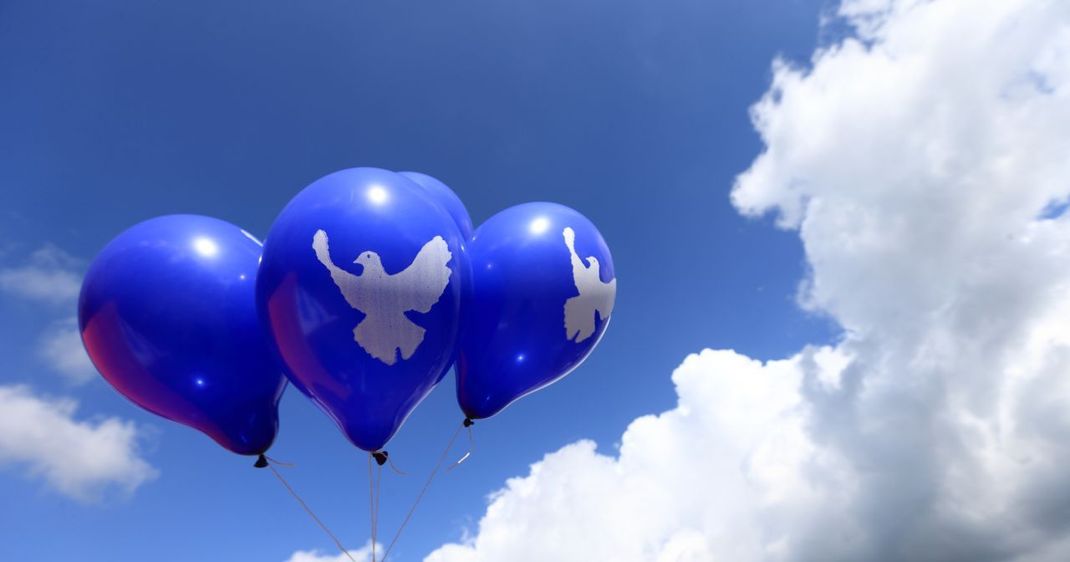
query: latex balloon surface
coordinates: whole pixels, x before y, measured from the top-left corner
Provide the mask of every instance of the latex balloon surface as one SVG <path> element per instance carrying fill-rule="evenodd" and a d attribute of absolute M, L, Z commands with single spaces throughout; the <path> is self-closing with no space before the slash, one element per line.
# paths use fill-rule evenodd
<path fill-rule="evenodd" d="M 464 319 L 457 363 L 457 389 L 459 405 L 469 418 L 476 419 L 494 415 L 516 399 L 556 381 L 578 366 L 589 354 L 602 337 L 612 313 L 616 292 L 616 282 L 612 259 L 605 241 L 592 223 L 573 209 L 552 203 L 530 203 L 509 208 L 492 217 L 478 228 L 468 247 L 472 276 L 464 307 Z"/>
<path fill-rule="evenodd" d="M 398 172 L 402 175 L 417 183 L 443 208 L 449 213 L 455 222 L 465 241 L 470 240 L 474 232 L 473 223 L 462 201 L 456 193 L 441 181 L 435 178 L 419 172 Z"/>
<path fill-rule="evenodd" d="M 466 250 L 467 243 L 472 237 L 474 233 L 473 223 L 462 201 L 456 193 L 441 181 L 431 176 L 417 172 L 399 172 L 399 174 L 417 183 L 441 207 L 447 211 L 453 219 L 458 228 L 463 240 L 462 247 Z M 451 367 L 454 363 L 455 351 L 449 363 Z M 443 377 L 449 368 L 443 371 Z M 462 287 L 462 292 L 468 288 Z"/>
<path fill-rule="evenodd" d="M 271 446 L 278 428 L 277 405 L 286 382 L 256 315 L 255 285 L 261 246 L 252 236 L 230 223 L 202 216 L 174 215 L 147 220 L 125 231 L 107 245 L 93 261 L 84 280 L 79 303 L 79 320 L 83 342 L 95 366 L 109 383 L 130 400 L 153 413 L 200 430 L 232 452 L 249 455 L 261 454 Z"/>
<path fill-rule="evenodd" d="M 274 222 L 266 240 L 257 290 L 261 316 L 276 343 L 291 380 L 331 416 L 354 444 L 370 452 L 381 448 L 449 368 L 456 343 L 461 292 L 467 271 L 462 237 L 452 217 L 420 186 L 398 173 L 372 168 L 355 168 L 336 172 L 316 181 L 295 196 Z"/>

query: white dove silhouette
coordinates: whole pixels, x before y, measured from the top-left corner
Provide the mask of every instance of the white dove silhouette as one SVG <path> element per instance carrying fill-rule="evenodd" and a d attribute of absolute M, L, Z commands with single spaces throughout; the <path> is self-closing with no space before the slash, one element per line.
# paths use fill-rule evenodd
<path fill-rule="evenodd" d="M 575 250 L 575 234 L 572 228 L 566 227 L 563 231 L 564 239 L 570 253 L 573 272 L 573 280 L 579 294 L 567 300 L 564 306 L 564 312 L 566 339 L 579 343 L 592 336 L 595 331 L 595 313 L 605 323 L 611 315 L 615 299 L 616 285 L 616 278 L 607 283 L 600 280 L 600 265 L 596 257 L 591 256 L 586 259 L 591 266 L 586 266 Z"/>
<path fill-rule="evenodd" d="M 410 265 L 405 269 L 392 275 L 385 272 L 379 255 L 371 251 L 362 252 L 354 262 L 363 266 L 362 275 L 355 275 L 338 267 L 331 261 L 327 234 L 321 229 L 314 234 L 312 246 L 320 263 L 328 270 L 333 281 L 351 307 L 364 313 L 366 317 L 353 329 L 355 341 L 372 356 L 388 365 L 396 364 L 399 349 L 403 360 L 410 358 L 423 340 L 426 330 L 409 320 L 405 314 L 406 310 L 427 313 L 437 303 L 449 282 L 451 271 L 447 266 L 453 256 L 442 236 L 436 236 L 422 247 Z"/>

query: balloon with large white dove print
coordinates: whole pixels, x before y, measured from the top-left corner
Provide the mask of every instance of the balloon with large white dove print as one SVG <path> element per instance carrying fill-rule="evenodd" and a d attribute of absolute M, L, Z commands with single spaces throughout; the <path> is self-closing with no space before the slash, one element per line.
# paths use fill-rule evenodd
<path fill-rule="evenodd" d="M 458 334 L 461 294 L 468 272 L 463 237 L 450 213 L 420 185 L 400 174 L 376 168 L 354 168 L 336 172 L 314 182 L 293 198 L 276 220 L 266 238 L 256 293 L 260 314 L 292 382 L 332 417 L 354 445 L 372 452 L 382 448 L 418 404 L 442 378 L 452 363 Z"/>
<path fill-rule="evenodd" d="M 583 362 L 601 339 L 612 316 L 616 293 L 616 280 L 612 258 L 604 239 L 591 221 L 573 209 L 553 203 L 527 203 L 497 213 L 478 228 L 467 248 L 472 274 L 465 302 L 456 372 L 458 401 L 467 418 L 476 419 L 492 416 L 517 399 L 557 381 Z"/>
<path fill-rule="evenodd" d="M 421 186 L 427 194 L 451 215 L 459 229 L 466 246 L 468 240 L 470 240 L 474 232 L 474 226 L 466 207 L 459 196 L 441 180 L 423 173 L 402 171 L 398 173 Z"/>

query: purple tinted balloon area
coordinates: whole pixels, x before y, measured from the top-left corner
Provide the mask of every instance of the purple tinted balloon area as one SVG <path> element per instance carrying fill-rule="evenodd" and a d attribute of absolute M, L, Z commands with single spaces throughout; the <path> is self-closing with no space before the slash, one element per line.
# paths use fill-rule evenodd
<path fill-rule="evenodd" d="M 234 225 L 212 218 L 188 215 L 171 215 L 148 220 L 125 231 L 107 245 L 93 261 L 83 283 L 79 305 L 79 321 L 83 342 L 95 366 L 112 386 L 136 404 L 155 414 L 200 430 L 226 448 L 238 454 L 257 455 L 270 448 L 278 429 L 277 406 L 286 382 L 258 320 L 255 299 L 255 284 L 261 248 L 256 240 Z"/>
<path fill-rule="evenodd" d="M 617 285 L 610 250 L 594 225 L 580 213 L 561 205 L 549 203 L 529 203 L 509 208 L 495 215 L 478 228 L 468 246 L 472 275 L 463 308 L 462 332 L 456 369 L 458 402 L 466 415 L 473 419 L 491 417 L 517 399 L 557 381 L 579 365 L 589 355 L 603 335 L 612 312 Z"/>
<path fill-rule="evenodd" d="M 381 449 L 449 368 L 455 351 L 462 288 L 468 271 L 463 238 L 450 214 L 426 190 L 401 174 L 374 168 L 356 168 L 335 172 L 316 181 L 295 196 L 277 218 L 266 239 L 256 294 L 262 317 L 293 382 L 337 423 L 353 444 L 369 452 Z"/>

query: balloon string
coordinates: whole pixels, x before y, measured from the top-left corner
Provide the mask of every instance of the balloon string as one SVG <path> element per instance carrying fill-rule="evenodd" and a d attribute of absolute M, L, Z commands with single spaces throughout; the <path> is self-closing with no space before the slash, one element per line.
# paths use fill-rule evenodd
<path fill-rule="evenodd" d="M 296 464 L 291 462 L 286 462 L 280 461 L 276 459 L 266 455 L 263 456 L 274 465 L 290 468 L 296 466 Z"/>
<path fill-rule="evenodd" d="M 340 551 L 352 562 L 356 562 L 350 553 L 345 549 L 340 541 L 313 511 L 308 505 L 297 493 L 281 474 L 270 464 L 265 463 L 265 465 L 288 491 L 314 521 L 328 536 L 335 544 Z"/>
<path fill-rule="evenodd" d="M 368 461 L 369 493 L 369 505 L 371 545 L 371 562 L 376 562 L 377 524 L 377 518 L 378 506 L 373 466 L 374 454 L 369 452 Z"/>
<path fill-rule="evenodd" d="M 397 475 L 402 476 L 407 476 L 408 473 L 398 468 L 390 457 L 387 457 L 387 462 L 390 467 Z"/>
<path fill-rule="evenodd" d="M 375 499 L 375 521 L 376 537 L 372 541 L 377 541 L 379 528 L 381 491 L 382 471 L 382 465 L 377 463 L 376 470 Z"/>
<path fill-rule="evenodd" d="M 454 470 L 469 458 L 470 458 L 475 451 L 475 444 L 473 434 L 471 427 L 474 423 L 467 419 L 463 426 L 467 432 L 469 447 L 463 456 L 447 468 L 447 472 Z"/>
<path fill-rule="evenodd" d="M 430 486 L 437 473 L 441 468 L 449 452 L 452 448 L 461 430 L 469 425 L 467 423 L 457 427 L 445 448 L 442 452 L 437 463 L 425 482 L 423 487 L 410 508 L 405 518 L 395 534 L 383 555 L 382 562 L 386 560 L 390 552 L 397 542 L 406 526 L 411 519 L 417 507 Z"/>

